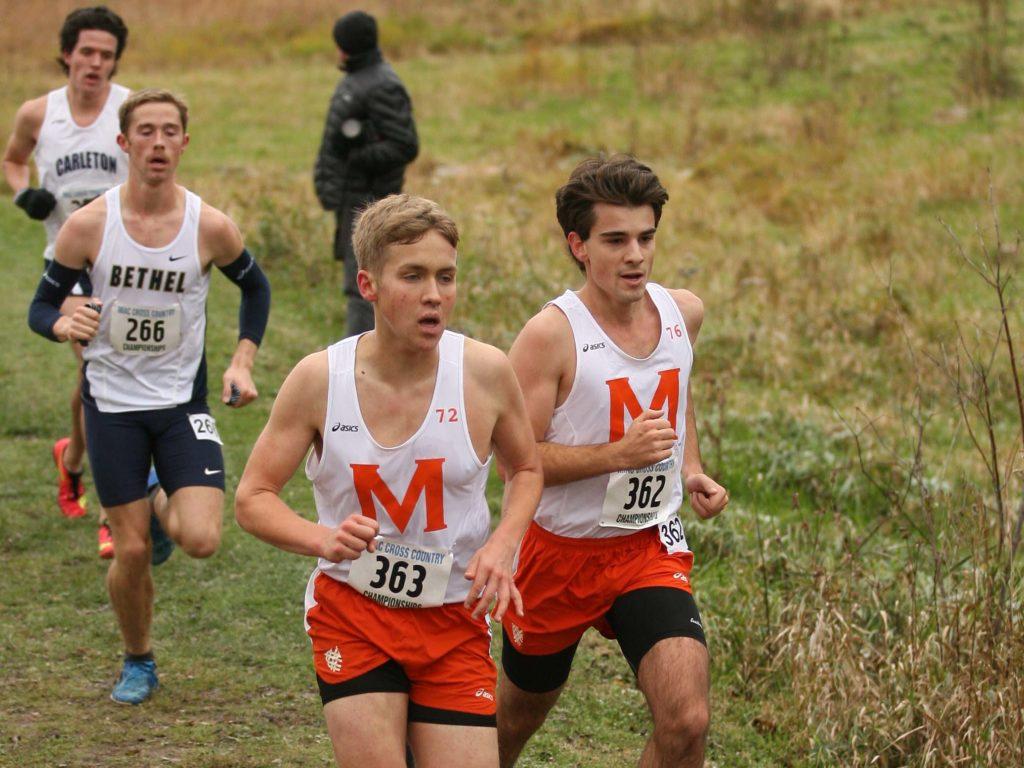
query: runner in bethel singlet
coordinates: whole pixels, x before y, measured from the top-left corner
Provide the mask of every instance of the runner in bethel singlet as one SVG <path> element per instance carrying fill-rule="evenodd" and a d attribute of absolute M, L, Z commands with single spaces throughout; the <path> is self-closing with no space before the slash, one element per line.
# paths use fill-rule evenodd
<path fill-rule="evenodd" d="M 113 530 L 115 553 L 106 581 L 125 646 L 125 664 L 111 696 L 116 702 L 138 704 L 148 698 L 158 685 L 150 638 L 153 606 L 151 516 L 155 514 L 167 535 L 191 557 L 209 557 L 219 546 L 224 489 L 224 465 L 217 425 L 206 404 L 207 386 L 205 351 L 206 304 L 212 264 L 242 289 L 238 346 L 222 381 L 221 401 L 241 408 L 258 395 L 250 373 L 269 315 L 270 287 L 231 220 L 176 183 L 175 172 L 188 141 L 188 107 L 172 93 L 153 89 L 136 92 L 123 103 L 119 115 L 119 143 L 130 159 L 128 180 L 72 214 L 58 234 L 53 260 L 41 280 L 28 315 L 32 329 L 54 341 L 88 340 L 82 393 L 91 465 L 98 495 Z M 93 290 L 89 306 L 79 306 L 70 317 L 58 310 L 85 268 L 91 270 Z M 148 487 L 151 462 L 156 468 L 162 489 L 155 493 Z"/>
<path fill-rule="evenodd" d="M 700 300 L 687 290 L 670 290 L 650 282 L 655 234 L 667 193 L 651 170 L 627 155 L 581 162 L 556 196 L 557 212 L 571 256 L 585 277 L 582 289 L 559 296 L 527 323 L 510 352 L 539 446 L 546 485 L 534 522 L 521 544 L 516 577 L 524 602 L 524 616 L 505 615 L 498 708 L 501 765 L 510 768 L 556 702 L 566 681 L 580 637 L 590 626 L 618 641 L 652 712 L 654 730 L 640 759 L 640 765 L 702 766 L 708 715 L 708 659 L 700 616 L 690 589 L 692 558 L 677 514 L 686 495 L 700 517 L 713 517 L 727 505 L 727 492 L 703 472 L 688 384 L 695 342 L 704 312 Z"/>
<path fill-rule="evenodd" d="M 45 265 L 52 261 L 57 232 L 72 212 L 127 178 L 128 159 L 117 143 L 119 108 L 130 91 L 110 81 L 127 41 L 127 29 L 119 16 L 103 6 L 75 10 L 65 18 L 60 34 L 61 64 L 68 80 L 64 86 L 21 105 L 3 158 L 4 176 L 15 193 L 14 202 L 32 218 L 43 222 L 46 234 Z M 82 479 L 85 440 L 80 393 L 81 346 L 71 344 L 76 360 L 75 385 L 71 400 L 71 428 L 69 436 L 56 440 L 52 452 L 58 471 L 58 504 L 65 517 L 82 517 L 86 512 L 85 488 Z M 61 309 L 68 315 L 92 293 L 88 272 L 84 272 Z M 108 525 L 101 515 L 98 537 L 99 557 L 113 557 L 113 543 Z M 38 187 L 30 187 L 30 158 L 37 168 Z"/>
<path fill-rule="evenodd" d="M 496 598 L 495 618 L 522 611 L 512 575 L 514 552 L 533 515 L 542 485 L 534 441 L 510 364 L 499 350 L 445 329 L 456 298 L 456 225 L 435 203 L 408 195 L 394 195 L 373 204 L 361 215 L 354 234 L 360 292 L 374 306 L 375 330 L 339 342 L 300 361 L 282 386 L 267 425 L 252 452 L 236 496 L 236 516 L 242 527 L 279 548 L 319 558 L 306 590 L 306 621 L 327 726 L 338 766 L 402 765 L 407 739 L 419 766 L 493 767 L 498 763 L 495 727 L 495 666 L 489 655 L 488 605 Z M 305 470 L 314 487 L 318 520 L 315 524 L 294 513 L 281 499 L 280 492 L 308 452 Z M 492 535 L 485 490 L 492 450 L 502 459 L 507 486 L 502 518 Z"/>

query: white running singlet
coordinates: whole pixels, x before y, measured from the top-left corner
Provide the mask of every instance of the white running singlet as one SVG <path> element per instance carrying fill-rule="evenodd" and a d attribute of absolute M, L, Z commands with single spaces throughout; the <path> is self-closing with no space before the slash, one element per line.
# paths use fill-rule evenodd
<path fill-rule="evenodd" d="M 168 245 L 153 248 L 140 245 L 126 232 L 121 214 L 120 185 L 105 193 L 107 212 L 102 242 L 91 271 L 95 295 L 103 301 L 98 334 L 84 350 L 88 391 L 101 412 L 120 412 L 169 408 L 191 401 L 204 351 L 206 319 L 205 313 L 210 274 L 201 268 L 198 241 L 201 199 L 187 190 L 185 212 L 180 230 Z"/>
<path fill-rule="evenodd" d="M 645 468 L 608 474 L 544 488 L 534 521 L 552 533 L 570 538 L 604 538 L 623 535 L 667 521 L 679 510 L 683 496 L 681 477 L 688 379 L 694 356 L 684 321 L 674 299 L 662 286 L 649 282 L 648 293 L 660 314 L 661 337 L 652 354 L 640 360 L 627 354 L 612 341 L 572 290 L 550 302 L 565 314 L 571 327 L 576 351 L 576 375 L 566 400 L 554 410 L 544 441 L 573 446 L 614 442 L 620 439 L 644 408 L 663 412 L 679 436 L 669 460 Z"/>
<path fill-rule="evenodd" d="M 313 582 L 321 571 L 388 607 L 424 607 L 463 602 L 471 584 L 463 575 L 474 553 L 485 543 L 490 531 L 490 516 L 485 494 L 490 458 L 481 463 L 472 443 L 467 426 L 463 379 L 464 336 L 446 330 L 439 343 L 439 362 L 432 400 L 418 431 L 400 446 L 383 447 L 374 440 L 363 419 L 357 393 L 354 365 L 358 337 L 349 337 L 329 347 L 329 390 L 321 456 L 312 451 L 306 462 L 306 475 L 312 482 L 320 524 L 334 529 L 355 512 L 378 520 L 380 537 L 376 554 L 365 552 L 355 561 L 330 562 L 321 558 L 310 579 L 305 606 L 311 608 Z"/>
<path fill-rule="evenodd" d="M 65 86 L 48 93 L 45 114 L 34 152 L 34 161 L 37 168 L 40 186 L 55 195 L 58 204 L 44 223 L 47 239 L 44 258 L 52 261 L 56 234 L 71 213 L 126 179 L 128 174 L 128 158 L 115 141 L 119 131 L 118 110 L 131 91 L 112 82 L 106 103 L 97 118 L 88 126 L 79 126 L 73 118 Z"/>

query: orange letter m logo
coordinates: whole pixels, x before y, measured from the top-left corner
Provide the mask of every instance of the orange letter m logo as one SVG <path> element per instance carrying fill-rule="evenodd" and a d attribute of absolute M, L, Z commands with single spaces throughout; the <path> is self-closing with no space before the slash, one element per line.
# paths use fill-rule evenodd
<path fill-rule="evenodd" d="M 420 496 L 425 494 L 426 518 L 425 532 L 441 530 L 445 528 L 442 466 L 445 458 L 416 460 L 417 468 L 410 482 L 402 502 L 398 502 L 394 494 L 379 474 L 379 465 L 361 464 L 351 464 L 354 483 L 363 515 L 376 520 L 377 516 L 373 496 L 379 501 L 400 532 L 404 533 Z"/>
<path fill-rule="evenodd" d="M 629 382 L 628 377 L 606 380 L 610 394 L 610 421 L 609 442 L 619 441 L 625 434 L 625 410 L 628 410 L 632 419 L 639 417 L 643 410 Z M 659 411 L 668 408 L 666 417 L 675 429 L 679 400 L 679 367 L 658 372 L 659 382 L 650 404 L 650 410 Z"/>

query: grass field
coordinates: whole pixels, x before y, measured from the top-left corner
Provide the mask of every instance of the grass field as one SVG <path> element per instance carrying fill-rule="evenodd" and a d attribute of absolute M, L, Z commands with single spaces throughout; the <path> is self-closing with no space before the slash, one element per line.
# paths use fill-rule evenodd
<path fill-rule="evenodd" d="M 1022 266 L 1015 236 L 1024 211 L 1021 4 L 1005 2 L 791 2 L 751 0 L 550 3 L 544 12 L 521 0 L 419 5 L 397 0 L 366 5 L 381 14 L 384 43 L 413 96 L 423 148 L 405 187 L 441 202 L 462 226 L 457 328 L 504 348 L 546 299 L 579 282 L 554 223 L 553 192 L 580 158 L 595 151 L 633 151 L 656 169 L 672 195 L 658 234 L 657 281 L 693 289 L 707 304 L 693 382 L 706 465 L 731 491 L 730 511 L 715 522 L 686 521 L 713 659 L 713 723 L 707 763 L 714 766 L 1007 766 L 1024 764 L 1024 640 L 1019 532 L 1021 421 L 1006 342 L 1024 321 L 1014 281 L 1008 284 L 1005 327 L 995 293 L 958 254 L 951 228 L 972 260 L 999 264 L 1003 278 Z M 49 448 L 65 429 L 71 353 L 30 333 L 23 318 L 38 276 L 43 230 L 11 205 L 0 205 L 0 325 L 5 343 L 0 351 L 0 766 L 304 766 L 332 764 L 301 623 L 302 593 L 312 562 L 271 549 L 239 531 L 230 514 L 231 493 L 286 371 L 303 355 L 338 338 L 344 319 L 340 271 L 329 257 L 332 222 L 315 204 L 310 171 L 336 73 L 328 32 L 335 4 L 187 0 L 168 7 L 145 1 L 123 8 L 132 36 L 118 79 L 129 87 L 167 86 L 185 93 L 194 110 L 182 181 L 237 220 L 274 285 L 274 314 L 255 372 L 262 398 L 240 413 L 213 405 L 226 447 L 229 491 L 222 551 L 202 563 L 177 554 L 156 572 L 155 644 L 163 689 L 142 708 L 117 708 L 106 699 L 119 663 L 119 640 L 95 551 L 93 521 L 64 521 L 56 510 Z M 650 727 L 642 698 L 615 647 L 587 635 L 564 698 L 519 764 L 526 766 L 633 765 Z M 51 61 L 59 16 L 75 4 L 10 0 L 0 8 L 0 126 L 10 126 L 18 104 L 62 83 Z M 233 349 L 238 291 L 214 276 L 207 337 L 211 375 L 218 379 Z M 309 485 L 299 476 L 285 491 L 290 504 L 311 514 Z M 993 13 L 987 33 L 978 22 L 982 5 Z"/>

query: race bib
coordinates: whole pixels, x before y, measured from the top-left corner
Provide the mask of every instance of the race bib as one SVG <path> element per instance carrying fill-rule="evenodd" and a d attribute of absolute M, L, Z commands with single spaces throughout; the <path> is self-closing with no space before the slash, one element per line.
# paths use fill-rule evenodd
<path fill-rule="evenodd" d="M 189 421 L 197 440 L 207 440 L 215 442 L 220 445 L 223 445 L 216 426 L 215 419 L 210 414 L 202 413 L 188 415 Z"/>
<path fill-rule="evenodd" d="M 668 554 L 675 554 L 687 552 L 689 551 L 684 532 L 683 526 L 677 514 L 660 523 L 658 527 L 660 540 L 666 548 Z"/>
<path fill-rule="evenodd" d="M 110 330 L 110 343 L 116 351 L 125 354 L 158 355 L 176 349 L 181 339 L 181 310 L 179 306 L 153 308 L 115 304 L 111 307 Z"/>
<path fill-rule="evenodd" d="M 63 219 L 67 219 L 74 211 L 84 206 L 105 192 L 107 188 L 73 188 L 63 190 L 58 199 L 58 207 Z"/>
<path fill-rule="evenodd" d="M 365 552 L 351 564 L 348 577 L 348 584 L 365 596 L 387 607 L 398 608 L 413 608 L 442 606 L 454 560 L 454 554 L 450 550 L 413 545 L 385 538 L 378 538 L 376 553 Z"/>
<path fill-rule="evenodd" d="M 610 474 L 599 524 L 603 527 L 612 527 L 636 530 L 646 528 L 663 520 L 669 513 L 668 503 L 675 490 L 675 484 L 680 481 L 674 455 L 661 462 L 647 467 L 616 472 Z"/>

